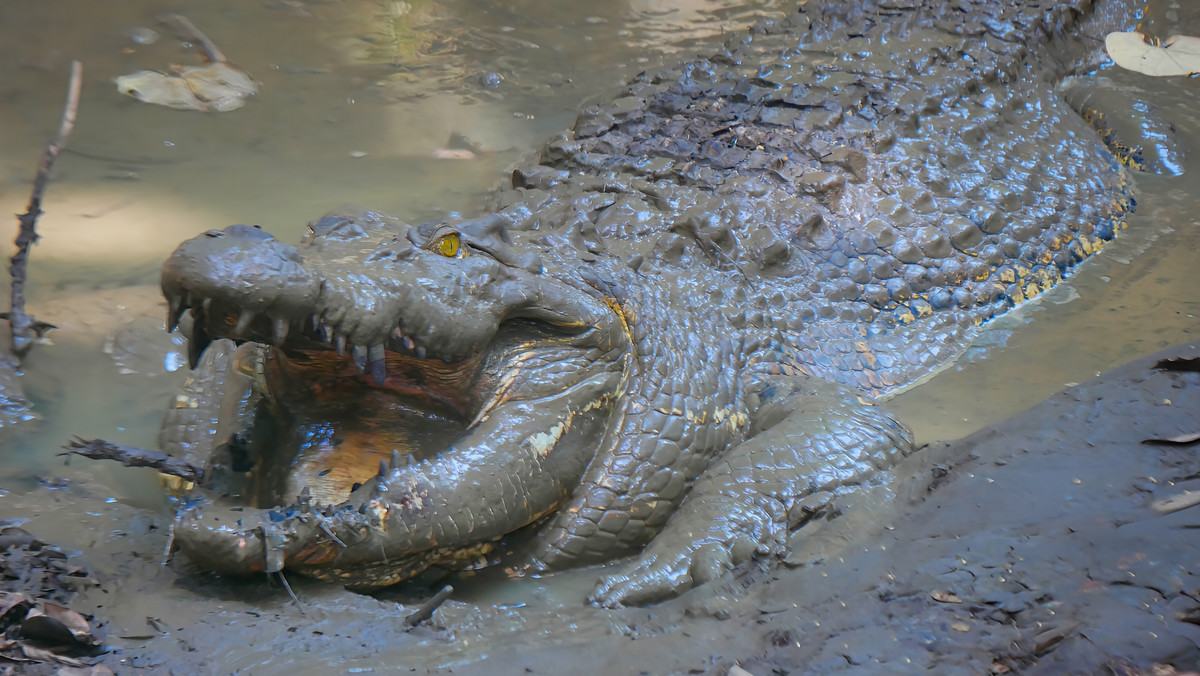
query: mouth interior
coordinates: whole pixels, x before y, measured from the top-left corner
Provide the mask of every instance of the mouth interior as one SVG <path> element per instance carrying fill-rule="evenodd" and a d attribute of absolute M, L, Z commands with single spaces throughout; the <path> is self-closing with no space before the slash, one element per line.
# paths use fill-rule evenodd
<path fill-rule="evenodd" d="M 448 364 L 436 358 L 422 358 L 389 350 L 385 351 L 386 375 L 381 382 L 370 372 L 360 371 L 350 356 L 341 356 L 332 350 L 269 347 L 256 370 L 267 394 L 256 416 L 254 449 L 232 463 L 247 474 L 243 495 L 251 506 L 268 508 L 293 503 L 306 487 L 314 504 L 342 504 L 356 488 L 378 474 L 381 462 L 390 462 L 394 450 L 417 461 L 432 459 L 466 433 L 474 413 L 481 382 L 479 358 Z"/>

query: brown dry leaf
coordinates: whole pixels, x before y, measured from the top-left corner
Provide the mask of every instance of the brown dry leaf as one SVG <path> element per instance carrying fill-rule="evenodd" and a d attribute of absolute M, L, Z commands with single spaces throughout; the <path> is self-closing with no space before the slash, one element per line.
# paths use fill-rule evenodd
<path fill-rule="evenodd" d="M 1200 358 L 1176 357 L 1159 360 L 1153 368 L 1167 370 L 1196 372 L 1200 371 Z"/>
<path fill-rule="evenodd" d="M 15 607 L 22 604 L 30 604 L 29 599 L 23 594 L 15 592 L 8 592 L 0 591 L 0 617 L 2 617 Z"/>
<path fill-rule="evenodd" d="M 55 676 L 115 676 L 114 672 L 109 668 L 101 664 L 97 664 L 89 667 L 61 667 Z"/>
<path fill-rule="evenodd" d="M 1048 629 L 1040 633 L 1034 638 L 1035 646 L 1034 651 L 1036 655 L 1043 655 L 1069 635 L 1079 626 L 1079 622 L 1072 621 L 1064 625 Z"/>
<path fill-rule="evenodd" d="M 962 603 L 962 599 L 953 593 L 946 591 L 933 591 L 930 595 L 934 600 L 943 603 Z"/>
<path fill-rule="evenodd" d="M 1183 491 L 1185 492 L 1155 501 L 1151 505 L 1152 509 L 1161 514 L 1167 514 L 1179 511 L 1200 504 L 1200 492 Z"/>
<path fill-rule="evenodd" d="M 99 641 L 92 635 L 89 623 L 81 614 L 59 605 L 44 601 L 42 606 L 29 612 L 21 626 L 22 636 L 60 644 L 69 644 L 76 643 L 89 646 L 97 645 Z"/>
<path fill-rule="evenodd" d="M 24 656 L 35 661 L 46 662 L 52 662 L 73 667 L 86 667 L 90 665 L 80 660 L 57 654 L 49 650 L 32 646 L 26 643 L 21 645 L 21 649 Z"/>
<path fill-rule="evenodd" d="M 1172 36 L 1160 42 L 1142 33 L 1135 32 L 1116 32 L 1106 35 L 1105 44 L 1108 54 L 1118 66 L 1152 76 L 1185 76 L 1200 72 L 1200 38 L 1185 36 Z"/>
<path fill-rule="evenodd" d="M 1194 432 L 1177 435 L 1173 437 L 1144 439 L 1141 443 L 1152 444 L 1183 445 L 1188 445 L 1200 441 L 1200 432 Z"/>

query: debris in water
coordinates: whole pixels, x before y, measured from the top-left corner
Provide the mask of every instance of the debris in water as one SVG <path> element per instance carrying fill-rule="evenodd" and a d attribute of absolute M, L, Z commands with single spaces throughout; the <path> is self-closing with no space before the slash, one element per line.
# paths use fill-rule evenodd
<path fill-rule="evenodd" d="M 1176 35 L 1160 40 L 1136 31 L 1131 32 L 1116 32 L 1108 34 L 1105 39 L 1105 46 L 1110 57 L 1118 66 L 1152 76 L 1187 76 L 1200 72 L 1200 38 Z"/>
<path fill-rule="evenodd" d="M 163 18 L 163 22 L 172 24 L 200 45 L 210 63 L 202 66 L 172 66 L 168 72 L 145 70 L 114 78 L 118 91 L 144 102 L 180 109 L 223 112 L 234 110 L 243 106 L 246 98 L 257 93 L 257 83 L 245 72 L 229 63 L 211 40 L 182 15 L 172 14 Z"/>

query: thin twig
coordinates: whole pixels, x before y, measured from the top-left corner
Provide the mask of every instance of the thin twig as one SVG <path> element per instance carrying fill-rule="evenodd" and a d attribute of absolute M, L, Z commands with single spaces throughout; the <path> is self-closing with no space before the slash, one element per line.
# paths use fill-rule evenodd
<path fill-rule="evenodd" d="M 68 451 L 60 455 L 76 454 L 93 459 L 107 459 L 116 460 L 128 467 L 147 467 L 191 482 L 200 483 L 204 476 L 204 468 L 192 464 L 163 452 L 114 443 L 101 439 L 86 439 L 75 437 L 62 447 Z"/>
<path fill-rule="evenodd" d="M 53 162 L 67 142 L 75 123 L 82 80 L 82 64 L 73 60 L 67 98 L 57 136 L 47 148 L 39 166 L 27 211 L 18 217 L 20 226 L 16 240 L 17 252 L 11 259 L 11 310 L 8 316 L 11 326 L 12 351 L 21 358 L 28 352 L 35 338 L 40 336 L 51 326 L 42 322 L 38 322 L 24 312 L 25 305 L 24 288 L 27 275 L 28 250 L 37 239 L 36 222 L 42 212 L 41 205 Z"/>
<path fill-rule="evenodd" d="M 404 626 L 409 627 L 414 627 L 430 619 L 436 609 L 442 605 L 450 596 L 454 590 L 452 586 L 446 585 L 431 598 L 425 602 L 414 612 L 406 617 L 403 622 Z"/>
<path fill-rule="evenodd" d="M 275 573 L 296 606 L 302 615 L 306 615 L 304 607 L 292 589 L 285 577 L 282 570 Z"/>
<path fill-rule="evenodd" d="M 191 21 L 181 14 L 169 13 L 160 17 L 160 21 L 171 25 L 186 35 L 190 40 L 194 40 L 198 44 L 208 60 L 214 63 L 222 63 L 226 61 L 225 57 L 212 40 L 195 26 Z"/>

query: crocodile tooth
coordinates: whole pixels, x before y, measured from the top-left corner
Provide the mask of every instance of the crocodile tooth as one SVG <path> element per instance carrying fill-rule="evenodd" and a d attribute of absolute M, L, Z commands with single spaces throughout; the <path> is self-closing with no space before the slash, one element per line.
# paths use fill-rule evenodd
<path fill-rule="evenodd" d="M 377 476 L 378 480 L 383 480 L 389 473 L 387 461 L 381 459 L 379 463 L 379 470 Z"/>
<path fill-rule="evenodd" d="M 401 341 L 404 348 L 409 351 L 413 350 L 414 346 L 414 342 L 410 337 L 406 336 L 402 336 Z"/>
<path fill-rule="evenodd" d="M 212 297 L 207 297 L 202 300 L 201 305 L 202 309 L 207 313 L 210 310 L 212 302 Z"/>
<path fill-rule="evenodd" d="M 312 507 L 311 500 L 311 492 L 310 487 L 306 485 L 297 497 L 297 505 L 301 511 L 306 513 L 310 511 Z"/>
<path fill-rule="evenodd" d="M 407 468 L 411 470 L 414 466 L 415 462 L 415 459 L 413 455 L 409 454 L 407 457 Z"/>
<path fill-rule="evenodd" d="M 178 325 L 179 320 L 183 312 L 187 309 L 183 302 L 182 296 L 174 295 L 169 299 L 169 309 L 167 317 L 167 328 L 168 332 L 174 331 Z"/>
<path fill-rule="evenodd" d="M 334 339 L 334 343 L 336 351 L 339 356 L 344 356 L 345 352 L 346 341 L 344 336 L 335 334 Z"/>
<path fill-rule="evenodd" d="M 282 345 L 285 341 L 289 332 L 290 324 L 286 319 L 280 318 L 273 319 L 273 327 L 272 340 L 274 345 Z"/>
<path fill-rule="evenodd" d="M 397 449 L 393 449 L 391 456 L 389 467 L 389 471 L 393 471 L 399 467 L 401 457 L 400 453 Z"/>
<path fill-rule="evenodd" d="M 314 313 L 309 316 L 311 329 L 315 334 L 320 327 L 320 318 Z"/>
<path fill-rule="evenodd" d="M 360 345 L 353 346 L 352 355 L 354 364 L 359 374 L 364 374 L 368 359 L 367 349 Z"/>
<path fill-rule="evenodd" d="M 369 347 L 367 355 L 370 372 L 376 384 L 382 387 L 387 377 L 384 346 L 381 344 L 376 344 Z"/>
<path fill-rule="evenodd" d="M 416 349 L 416 355 L 418 359 L 425 359 L 427 354 L 425 348 L 419 345 Z"/>
<path fill-rule="evenodd" d="M 193 322 L 191 334 L 188 338 L 188 358 L 189 368 L 195 369 L 204 351 L 211 342 L 211 339 L 200 322 Z"/>
<path fill-rule="evenodd" d="M 255 317 L 255 312 L 247 310 L 241 313 L 236 323 L 234 331 L 234 336 L 243 337 L 245 332 L 253 321 Z"/>

